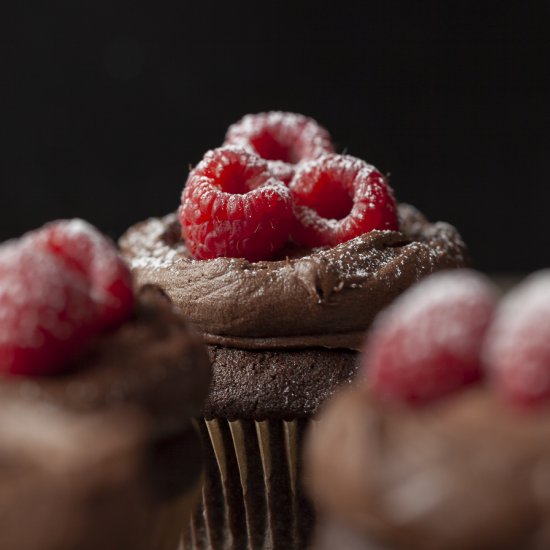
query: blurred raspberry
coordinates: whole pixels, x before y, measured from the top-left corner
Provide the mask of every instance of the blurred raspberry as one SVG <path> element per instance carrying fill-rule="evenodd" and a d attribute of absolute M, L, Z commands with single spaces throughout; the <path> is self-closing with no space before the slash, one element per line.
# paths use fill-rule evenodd
<path fill-rule="evenodd" d="M 484 363 L 498 390 L 514 403 L 527 406 L 550 402 L 550 270 L 545 270 L 534 274 L 503 298 L 496 312 L 494 321 L 488 333 L 483 352 Z"/>
<path fill-rule="evenodd" d="M 0 372 L 21 375 L 47 375 L 62 371 L 70 360 L 95 335 L 120 323 L 131 315 L 133 307 L 133 297 L 130 274 L 116 252 L 114 244 L 89 225 L 81 220 L 55 222 L 15 240 L 0 245 L 0 316 L 2 327 L 0 334 Z"/>
<path fill-rule="evenodd" d="M 466 270 L 456 270 L 433 275 L 418 283 L 402 295 L 377 318 L 365 346 L 362 368 L 375 393 L 384 399 L 413 403 L 425 403 L 453 392 L 464 386 L 480 379 L 482 375 L 480 355 L 483 339 L 492 317 L 496 302 L 496 292 L 489 280 L 474 272 Z"/>

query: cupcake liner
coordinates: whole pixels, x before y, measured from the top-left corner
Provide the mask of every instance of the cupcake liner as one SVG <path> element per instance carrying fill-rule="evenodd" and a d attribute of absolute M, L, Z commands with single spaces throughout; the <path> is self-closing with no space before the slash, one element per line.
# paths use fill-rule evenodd
<path fill-rule="evenodd" d="M 313 525 L 313 513 L 302 492 L 300 481 L 301 475 L 301 446 L 305 429 L 308 421 L 304 419 L 255 421 L 251 420 L 229 420 L 217 418 L 210 420 L 200 420 L 199 427 L 205 449 L 205 483 L 203 487 L 202 505 L 193 516 L 183 536 L 182 550 L 194 549 L 231 550 L 281 549 L 288 550 L 306 548 Z"/>

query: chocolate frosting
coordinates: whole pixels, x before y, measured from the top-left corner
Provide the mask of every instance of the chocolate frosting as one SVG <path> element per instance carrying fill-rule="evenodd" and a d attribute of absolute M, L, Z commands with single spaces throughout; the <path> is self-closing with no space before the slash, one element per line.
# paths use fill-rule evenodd
<path fill-rule="evenodd" d="M 373 231 L 332 248 L 303 250 L 286 249 L 279 260 L 250 263 L 244 259 L 220 258 L 209 260 L 192 260 L 182 241 L 176 215 L 149 219 L 130 228 L 120 240 L 121 250 L 130 263 L 138 285 L 152 283 L 160 286 L 203 334 L 207 343 L 247 349 L 322 347 L 360 349 L 364 332 L 378 312 L 403 290 L 420 278 L 437 270 L 463 266 L 467 263 L 465 246 L 455 228 L 443 222 L 429 223 L 413 206 L 399 205 L 400 231 Z"/>
<path fill-rule="evenodd" d="M 338 396 L 321 415 L 316 429 L 310 432 L 306 450 L 307 482 L 319 512 L 336 525 L 344 525 L 365 542 L 365 548 L 371 548 L 373 540 L 379 548 L 421 550 L 548 548 L 550 544 L 550 416 L 546 411 L 530 413 L 516 410 L 498 400 L 491 391 L 482 387 L 473 389 L 425 408 L 411 410 L 381 403 L 363 390 L 347 391 Z"/>

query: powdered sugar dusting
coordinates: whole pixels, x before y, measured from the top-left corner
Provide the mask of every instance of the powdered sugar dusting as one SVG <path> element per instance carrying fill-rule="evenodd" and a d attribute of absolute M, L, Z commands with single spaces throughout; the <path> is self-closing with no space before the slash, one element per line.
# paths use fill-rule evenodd
<path fill-rule="evenodd" d="M 83 344 L 99 331 L 119 325 L 132 313 L 133 301 L 130 273 L 118 255 L 114 244 L 104 237 L 94 228 L 82 220 L 70 220 L 53 222 L 16 240 L 10 241 L 0 246 L 0 366 L 0 371 L 23 375 L 36 374 L 50 374 L 59 371 Z"/>
<path fill-rule="evenodd" d="M 404 357 L 414 357 L 416 362 L 432 357 L 434 347 L 444 346 L 454 356 L 474 359 L 479 352 L 479 339 L 472 339 L 472 335 L 482 331 L 487 325 L 488 320 L 486 312 L 491 312 L 496 298 L 496 292 L 488 279 L 477 273 L 467 270 L 455 270 L 447 272 L 437 273 L 423 280 L 396 299 L 391 306 L 381 313 L 375 322 L 374 330 L 381 330 L 396 323 L 401 327 L 411 327 L 400 334 L 400 344 L 401 352 Z M 465 320 L 464 311 L 469 312 Z"/>
<path fill-rule="evenodd" d="M 45 234 L 51 229 L 52 233 L 51 239 L 55 244 L 56 238 L 64 242 L 70 242 L 71 254 L 74 258 L 82 262 L 89 271 L 91 286 L 90 290 L 92 299 L 97 303 L 116 307 L 116 300 L 109 290 L 121 276 L 121 262 L 115 244 L 107 238 L 89 223 L 81 219 L 72 219 L 57 222 L 45 227 Z"/>
<path fill-rule="evenodd" d="M 541 396 L 550 395 L 550 270 L 542 270 L 532 275 L 505 296 L 501 302 L 488 336 L 484 352 L 484 360 L 487 366 L 508 391 L 515 395 L 521 400 L 537 399 Z"/>
<path fill-rule="evenodd" d="M 489 280 L 477 273 L 467 270 L 456 270 L 434 274 L 410 288 L 377 317 L 367 340 L 363 367 L 373 389 L 380 398 L 411 403 L 425 403 L 453 392 L 481 378 L 480 356 L 482 343 L 496 304 L 496 291 Z"/>
<path fill-rule="evenodd" d="M 333 149 L 328 131 L 318 124 L 315 120 L 300 114 L 276 111 L 266 113 L 248 114 L 236 123 L 230 126 L 226 135 L 225 144 L 236 144 L 256 154 L 262 154 L 254 147 L 254 142 L 265 132 L 269 132 L 273 139 L 278 142 L 281 147 L 289 151 L 290 163 L 294 164 L 304 160 L 316 158 L 324 153 L 333 152 Z"/>
<path fill-rule="evenodd" d="M 317 159 L 301 164 L 289 186 L 298 205 L 296 212 L 297 221 L 292 232 L 292 239 L 298 244 L 310 246 L 328 245 L 332 246 L 373 230 L 397 229 L 397 205 L 391 189 L 380 172 L 362 160 L 348 155 L 325 154 Z M 330 219 L 334 216 L 339 219 Z"/>
<path fill-rule="evenodd" d="M 336 347 L 337 334 L 347 335 L 345 347 L 360 348 L 364 331 L 371 323 L 375 314 L 385 305 L 416 280 L 435 271 L 464 265 L 465 250 L 458 234 L 451 226 L 425 223 L 414 239 L 409 234 L 409 222 L 403 219 L 402 232 L 389 230 L 369 232 L 332 248 L 301 248 L 289 245 L 277 253 L 276 260 L 251 262 L 241 258 L 218 258 L 214 260 L 193 260 L 181 238 L 181 230 L 176 215 L 172 214 L 160 219 L 150 219 L 129 229 L 120 241 L 121 250 L 132 266 L 138 284 L 158 284 L 202 332 L 227 338 L 274 338 L 292 335 L 311 335 L 311 341 L 323 346 L 329 330 L 335 331 L 328 347 Z M 444 249 L 448 239 L 451 248 Z M 442 237 L 441 231 L 450 232 Z"/>
<path fill-rule="evenodd" d="M 262 284 L 285 288 L 291 272 L 296 272 L 300 279 L 315 288 L 318 280 L 327 281 L 319 295 L 320 302 L 329 300 L 331 294 L 338 293 L 348 288 L 354 289 L 368 286 L 373 282 L 384 285 L 389 289 L 409 284 L 411 273 L 418 279 L 439 269 L 464 264 L 465 247 L 456 229 L 446 223 L 424 224 L 422 231 L 415 235 L 415 241 L 408 236 L 408 222 L 403 222 L 403 234 L 388 230 L 378 230 L 362 235 L 332 248 L 314 248 L 295 256 L 278 261 L 250 263 L 240 259 L 219 258 L 208 262 L 218 262 L 219 268 L 215 272 L 238 271 L 241 277 L 253 277 L 261 273 Z M 190 265 L 199 267 L 203 261 L 191 259 L 180 236 L 180 230 L 176 216 L 172 214 L 160 219 L 151 219 L 132 228 L 121 239 L 120 245 L 125 256 L 142 281 L 157 282 L 159 273 L 175 274 Z M 262 291 L 268 293 L 270 289 L 266 288 Z"/>
<path fill-rule="evenodd" d="M 286 186 L 269 169 L 266 161 L 240 147 L 229 145 L 207 152 L 201 161 L 190 173 L 182 197 L 182 206 L 189 199 L 192 193 L 203 192 L 204 187 L 209 187 L 213 191 L 223 195 L 224 201 L 259 188 L 269 187 L 280 190 L 289 196 Z M 226 191 L 225 178 L 229 170 L 238 173 L 238 179 L 244 188 L 243 192 Z M 232 180 L 231 175 L 228 179 Z"/>
<path fill-rule="evenodd" d="M 167 229 L 167 222 L 172 226 L 177 223 L 176 215 L 171 215 L 163 219 L 152 218 L 142 224 L 140 230 L 129 231 L 124 237 L 121 246 L 125 252 L 133 251 L 131 255 L 127 257 L 132 270 L 146 269 L 151 270 L 168 269 L 175 266 L 180 261 L 196 261 L 189 258 L 184 244 L 182 240 L 166 241 L 164 237 Z"/>
<path fill-rule="evenodd" d="M 267 162 L 254 154 L 251 155 L 249 150 L 241 146 L 229 144 L 217 149 L 207 151 L 201 161 L 192 172 L 202 173 L 207 170 L 212 171 L 215 178 L 220 178 L 222 174 L 227 168 L 233 164 L 238 163 L 251 171 L 265 171 L 267 168 Z"/>
<path fill-rule="evenodd" d="M 48 334 L 59 340 L 66 340 L 71 336 L 76 326 L 81 322 L 88 322 L 92 316 L 91 302 L 88 296 L 83 282 L 65 270 L 59 260 L 47 253 L 34 247 L 31 241 L 27 241 L 21 244 L 16 241 L 11 241 L 0 246 L 0 324 L 3 328 L 0 332 L 0 345 L 15 345 L 21 348 L 40 348 L 44 343 L 44 334 Z"/>

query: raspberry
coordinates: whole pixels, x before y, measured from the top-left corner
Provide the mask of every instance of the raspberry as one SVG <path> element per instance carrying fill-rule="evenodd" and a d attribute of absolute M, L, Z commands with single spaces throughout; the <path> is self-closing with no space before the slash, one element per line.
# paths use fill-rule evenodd
<path fill-rule="evenodd" d="M 274 178 L 268 168 L 266 161 L 242 149 L 234 147 L 223 147 L 209 152 L 190 174 L 182 195 L 182 204 L 178 212 L 182 230 L 182 235 L 190 252 L 196 259 L 209 259 L 217 257 L 243 257 L 250 261 L 268 259 L 288 241 L 292 219 L 292 202 L 290 191 L 281 181 Z"/>
<path fill-rule="evenodd" d="M 366 343 L 363 363 L 363 367 L 374 392 L 384 399 L 422 404 L 446 395 L 481 378 L 480 353 L 483 339 L 492 317 L 496 302 L 496 293 L 491 283 L 482 276 L 467 270 L 458 270 L 433 275 L 414 286 L 400 297 L 378 317 Z"/>
<path fill-rule="evenodd" d="M 383 176 L 377 169 L 361 160 L 351 156 L 331 154 L 303 164 L 298 170 L 289 187 L 297 206 L 291 235 L 294 242 L 304 246 L 333 246 L 351 239 L 375 229 L 384 230 L 396 230 L 398 227 L 396 202 L 391 189 Z"/>
<path fill-rule="evenodd" d="M 126 265 L 122 262 L 114 245 L 91 225 L 81 220 L 76 219 L 69 221 L 60 221 L 45 227 L 41 233 L 41 237 L 50 250 L 60 258 L 69 268 L 73 269 L 85 279 L 90 289 L 91 295 L 98 310 L 99 322 L 102 327 L 116 326 L 127 319 L 133 307 L 133 295 L 131 275 Z"/>
<path fill-rule="evenodd" d="M 496 387 L 508 400 L 521 406 L 533 406 L 550 401 L 550 270 L 544 270 L 534 274 L 503 298 L 496 312 L 494 321 L 487 335 L 483 351 L 483 361 Z"/>
<path fill-rule="evenodd" d="M 269 112 L 251 115 L 247 115 L 238 122 L 230 126 L 227 132 L 224 144 L 240 146 L 266 160 L 273 175 L 288 185 L 294 174 L 294 165 L 306 160 L 315 159 L 325 153 L 330 153 L 334 151 L 328 131 L 312 119 L 300 114 L 281 112 Z"/>
<path fill-rule="evenodd" d="M 129 273 L 117 255 L 113 244 L 84 222 L 73 220 L 52 223 L 17 240 L 0 245 L 0 316 L 2 327 L 0 334 L 0 372 L 21 375 L 45 375 L 60 372 L 66 368 L 68 363 L 93 336 L 130 316 L 133 304 Z"/>

